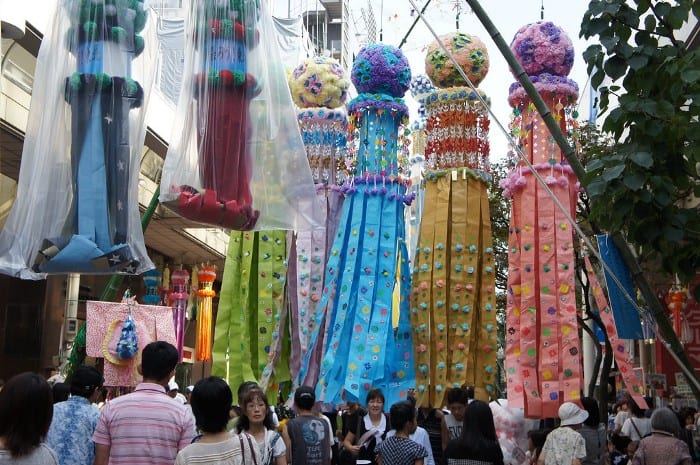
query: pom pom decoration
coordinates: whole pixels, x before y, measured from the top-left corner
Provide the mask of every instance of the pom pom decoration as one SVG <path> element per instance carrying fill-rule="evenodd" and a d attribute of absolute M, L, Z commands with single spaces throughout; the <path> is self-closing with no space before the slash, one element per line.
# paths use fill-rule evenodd
<path fill-rule="evenodd" d="M 411 77 L 411 70 L 407 59 L 397 47 L 381 44 L 371 44 L 360 50 L 353 64 L 351 76 L 352 82 L 359 93 L 380 93 L 387 94 L 393 97 L 402 97 L 409 88 Z"/>
<path fill-rule="evenodd" d="M 344 71 L 336 59 L 320 56 L 305 60 L 294 69 L 288 80 L 293 100 L 301 108 L 323 107 L 333 109 L 341 106 L 346 102 L 348 89 L 350 83 L 345 77 Z"/>
<path fill-rule="evenodd" d="M 529 75 L 537 75 L 545 73 L 561 76 L 567 76 L 570 72 L 574 62 L 574 50 L 572 42 L 567 33 L 551 22 L 535 22 L 522 27 L 517 31 L 510 46 L 518 61 Z"/>
<path fill-rule="evenodd" d="M 424 103 L 425 99 L 429 95 L 437 89 L 426 75 L 416 75 L 411 81 L 410 86 L 410 91 L 412 96 L 420 103 Z"/>
<path fill-rule="evenodd" d="M 441 36 L 439 39 L 451 53 L 460 65 L 471 82 L 476 88 L 489 71 L 489 56 L 485 45 L 478 37 L 458 32 Z M 467 85 L 452 61 L 442 48 L 439 42 L 435 41 L 429 46 L 425 61 L 426 71 L 432 82 L 438 87 L 442 88 Z"/>

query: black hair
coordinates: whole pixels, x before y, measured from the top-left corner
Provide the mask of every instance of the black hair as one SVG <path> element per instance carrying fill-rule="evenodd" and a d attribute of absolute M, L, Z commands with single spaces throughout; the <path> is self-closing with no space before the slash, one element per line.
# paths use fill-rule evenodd
<path fill-rule="evenodd" d="M 597 428 L 600 422 L 600 411 L 599 406 L 597 400 L 591 397 L 583 397 L 581 400 L 583 408 L 588 412 L 588 417 L 583 423 L 583 424 L 593 428 Z"/>
<path fill-rule="evenodd" d="M 202 431 L 208 433 L 216 433 L 224 431 L 230 418 L 229 413 L 233 400 L 233 396 L 230 387 L 220 378 L 214 376 L 210 376 L 197 382 L 193 390 L 190 402 L 196 422 L 196 426 Z"/>
<path fill-rule="evenodd" d="M 259 387 L 257 383 L 253 381 L 245 381 L 238 386 L 237 393 L 237 400 L 239 404 L 241 404 L 243 398 L 248 390 Z"/>
<path fill-rule="evenodd" d="M 240 403 L 240 411 L 239 420 L 237 424 L 237 429 L 238 433 L 248 430 L 250 427 L 250 420 L 246 414 L 246 409 L 248 404 L 258 400 L 262 401 L 265 405 L 266 413 L 265 417 L 263 421 L 263 425 L 267 430 L 275 430 L 274 422 L 269 407 L 269 402 L 263 390 L 257 386 L 246 391 Z"/>
<path fill-rule="evenodd" d="M 627 402 L 630 412 L 632 416 L 640 418 L 644 417 L 644 409 L 643 409 L 638 405 L 634 399 L 630 398 L 629 398 Z"/>
<path fill-rule="evenodd" d="M 298 407 L 305 410 L 311 410 L 315 403 L 315 392 L 314 388 L 307 386 L 301 386 L 296 389 L 294 396 L 294 404 Z"/>
<path fill-rule="evenodd" d="M 366 404 L 368 404 L 372 400 L 378 399 L 385 403 L 385 397 L 383 393 L 380 389 L 376 388 L 370 390 L 367 394 L 366 399 Z"/>
<path fill-rule="evenodd" d="M 59 382 L 53 385 L 51 389 L 52 393 L 53 402 L 54 404 L 60 402 L 66 401 L 70 397 L 71 391 L 70 387 L 67 383 Z"/>
<path fill-rule="evenodd" d="M 8 381 L 0 392 L 0 435 L 3 439 L 5 447 L 13 458 L 22 457 L 32 452 L 46 436 L 53 416 L 53 405 L 51 388 L 43 377 L 35 373 L 26 372 L 15 376 Z"/>
<path fill-rule="evenodd" d="M 492 411 L 487 403 L 479 400 L 475 400 L 467 405 L 464 416 L 462 433 L 459 439 L 464 448 L 470 451 L 476 451 L 489 448 L 497 449 L 501 455 L 495 428 Z M 494 448 L 494 444 L 499 447 Z"/>
<path fill-rule="evenodd" d="M 170 343 L 163 341 L 154 341 L 145 346 L 142 352 L 142 374 L 145 379 L 161 381 L 167 378 L 175 368 L 178 362 L 179 354 L 176 348 Z"/>
<path fill-rule="evenodd" d="M 469 396 L 466 390 L 460 387 L 456 387 L 451 389 L 447 393 L 447 404 L 459 403 L 466 405 L 469 403 Z"/>
<path fill-rule="evenodd" d="M 89 398 L 95 391 L 95 389 L 101 388 L 104 382 L 104 378 L 101 374 L 95 367 L 87 365 L 81 365 L 75 369 L 71 378 L 70 391 L 71 395 L 77 395 L 82 397 Z"/>
<path fill-rule="evenodd" d="M 393 429 L 394 429 L 398 432 L 403 430 L 406 424 L 412 422 L 415 418 L 415 409 L 411 401 L 406 400 L 398 402 L 392 405 L 390 409 L 390 423 Z"/>
<path fill-rule="evenodd" d="M 534 456 L 533 458 L 535 463 L 539 457 L 547 436 L 551 430 L 547 429 L 540 429 L 538 430 L 529 430 L 527 434 L 528 437 L 532 442 L 535 447 Z"/>
<path fill-rule="evenodd" d="M 627 448 L 631 441 L 631 439 L 629 436 L 625 436 L 618 434 L 613 434 L 610 438 L 611 443 L 613 444 L 614 448 L 620 452 L 625 453 Z"/>

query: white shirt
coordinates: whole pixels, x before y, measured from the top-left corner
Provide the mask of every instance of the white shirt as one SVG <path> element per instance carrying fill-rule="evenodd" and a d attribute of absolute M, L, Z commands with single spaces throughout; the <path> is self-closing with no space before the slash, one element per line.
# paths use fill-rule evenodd
<path fill-rule="evenodd" d="M 641 418 L 630 416 L 624 423 L 621 430 L 621 434 L 629 437 L 633 441 L 638 441 L 651 433 L 651 420 L 648 418 Z M 639 435 L 637 431 L 637 430 L 639 430 Z"/>
<path fill-rule="evenodd" d="M 418 426 L 416 430 L 413 434 L 409 435 L 409 439 L 424 447 L 428 454 L 425 458 L 424 465 L 435 465 L 434 456 L 433 458 L 432 449 L 427 431 L 423 427 Z M 396 430 L 392 429 L 387 434 L 387 438 L 395 435 Z"/>

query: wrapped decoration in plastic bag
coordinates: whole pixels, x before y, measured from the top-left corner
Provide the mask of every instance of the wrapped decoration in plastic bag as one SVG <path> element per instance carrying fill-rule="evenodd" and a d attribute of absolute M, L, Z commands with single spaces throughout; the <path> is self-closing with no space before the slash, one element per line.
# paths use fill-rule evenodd
<path fill-rule="evenodd" d="M 295 112 L 287 86 L 285 72 L 280 59 L 271 19 L 262 2 L 255 0 L 189 0 L 187 31 L 190 37 L 185 55 L 185 71 L 173 135 L 163 170 L 160 201 L 169 205 L 181 215 L 192 220 L 237 230 L 266 229 L 304 229 L 317 223 L 314 219 L 314 190 L 309 167 L 295 120 Z"/>
<path fill-rule="evenodd" d="M 497 401 L 493 401 L 489 403 L 492 412 L 498 440 L 504 455 L 504 463 L 520 464 L 525 462 L 525 452 L 528 448 L 527 432 L 538 428 L 539 424 L 539 420 L 531 420 L 525 419 L 523 409 L 509 408 L 507 399 L 500 399 Z"/>
<path fill-rule="evenodd" d="M 112 0 L 61 0 L 54 3 L 56 10 L 38 56 L 16 201 L 0 238 L 0 272 L 24 278 L 38 279 L 49 273 L 73 272 L 99 274 L 121 272 L 140 273 L 154 266 L 147 257 L 139 216 L 138 191 L 138 175 L 145 130 L 144 118 L 147 96 L 143 89 L 150 89 L 153 57 L 150 37 L 145 38 L 147 11 L 143 0 L 120 2 Z"/>

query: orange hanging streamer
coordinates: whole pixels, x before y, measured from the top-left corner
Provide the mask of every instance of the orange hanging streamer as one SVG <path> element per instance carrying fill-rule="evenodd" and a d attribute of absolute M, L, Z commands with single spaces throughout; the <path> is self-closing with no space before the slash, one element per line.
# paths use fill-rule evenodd
<path fill-rule="evenodd" d="M 212 357 L 212 304 L 213 298 L 216 294 L 213 288 L 213 283 L 216 278 L 216 267 L 206 265 L 197 271 L 197 274 L 200 287 L 196 292 L 198 301 L 197 310 L 197 327 L 195 347 L 195 359 L 198 361 L 211 361 Z"/>

